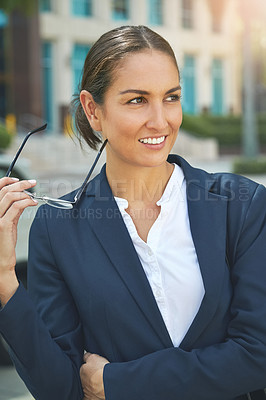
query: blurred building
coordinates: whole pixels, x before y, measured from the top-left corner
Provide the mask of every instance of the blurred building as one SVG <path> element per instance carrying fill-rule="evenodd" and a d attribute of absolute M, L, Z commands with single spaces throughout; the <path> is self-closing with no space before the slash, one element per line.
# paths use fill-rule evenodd
<path fill-rule="evenodd" d="M 31 24 L 36 28 L 38 24 L 40 44 L 38 51 L 35 40 L 28 41 L 28 46 L 35 46 L 34 60 L 25 52 L 28 59 L 28 66 L 35 65 L 29 74 L 37 79 L 37 68 L 40 75 L 41 88 L 36 91 L 40 99 L 34 99 L 35 111 L 32 106 L 28 112 L 39 115 L 38 109 L 42 109 L 41 116 L 48 121 L 50 128 L 57 131 L 62 130 L 67 117 L 68 107 L 74 92 L 76 92 L 86 54 L 93 43 L 103 33 L 117 26 L 131 24 L 142 24 L 147 25 L 166 38 L 173 47 L 181 70 L 182 100 L 184 112 L 194 114 L 205 112 L 216 114 L 238 113 L 241 109 L 241 98 L 239 60 L 236 56 L 239 51 L 239 45 L 236 27 L 236 16 L 237 12 L 234 0 L 39 0 L 39 14 Z"/>
<path fill-rule="evenodd" d="M 1 9 L 1 2 L 0 5 L 0 118 L 3 119 L 7 117 L 12 121 L 12 115 L 17 124 L 26 125 L 25 121 L 31 121 L 31 124 L 36 126 L 41 119 L 43 112 L 42 98 L 43 98 L 41 73 L 40 54 L 40 36 L 38 6 L 32 7 L 30 15 L 15 11 L 8 16 Z"/>

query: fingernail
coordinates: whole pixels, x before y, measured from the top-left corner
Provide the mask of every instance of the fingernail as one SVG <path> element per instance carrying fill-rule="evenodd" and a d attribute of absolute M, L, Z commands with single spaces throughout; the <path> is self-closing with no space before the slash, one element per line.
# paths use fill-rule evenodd
<path fill-rule="evenodd" d="M 19 181 L 19 179 L 14 177 L 12 177 L 10 178 L 14 181 Z"/>
<path fill-rule="evenodd" d="M 34 184 L 36 183 L 36 180 L 34 179 L 30 179 L 32 180 L 28 180 L 29 183 Z"/>
<path fill-rule="evenodd" d="M 33 198 L 32 197 L 32 201 L 37 204 L 38 204 L 38 200 L 37 200 Z"/>

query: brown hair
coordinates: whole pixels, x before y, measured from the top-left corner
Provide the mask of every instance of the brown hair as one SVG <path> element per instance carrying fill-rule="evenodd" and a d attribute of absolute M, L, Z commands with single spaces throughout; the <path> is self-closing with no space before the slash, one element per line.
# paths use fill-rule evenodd
<path fill-rule="evenodd" d="M 168 42 L 158 34 L 145 26 L 124 26 L 114 29 L 102 35 L 94 44 L 89 51 L 84 63 L 82 79 L 79 87 L 79 91 L 86 90 L 91 93 L 95 102 L 103 106 L 105 93 L 112 83 L 113 73 L 121 60 L 125 58 L 128 54 L 141 51 L 145 49 L 155 49 L 167 54 L 173 59 L 179 73 L 178 67 L 174 53 Z M 79 99 L 79 92 L 74 97 L 72 104 L 74 111 L 74 121 L 77 132 L 77 136 L 84 139 L 91 148 L 96 149 L 101 140 L 100 134 L 94 131 L 91 127 L 86 117 Z"/>

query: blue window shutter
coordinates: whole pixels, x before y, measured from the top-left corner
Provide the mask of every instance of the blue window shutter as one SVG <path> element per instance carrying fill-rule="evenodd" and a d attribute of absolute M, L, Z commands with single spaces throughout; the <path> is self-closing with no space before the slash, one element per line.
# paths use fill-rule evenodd
<path fill-rule="evenodd" d="M 163 21 L 162 10 L 162 0 L 148 0 L 149 12 L 149 24 L 154 25 L 162 25 Z"/>
<path fill-rule="evenodd" d="M 223 62 L 221 59 L 215 58 L 212 63 L 212 113 L 215 114 L 220 115 L 224 113 L 224 101 L 223 96 L 224 98 L 223 89 Z"/>
<path fill-rule="evenodd" d="M 89 50 L 90 46 L 88 45 L 79 44 L 75 44 L 73 48 L 72 59 L 73 82 L 73 90 L 75 94 L 78 91 L 82 73 L 83 68 L 85 59 Z"/>
<path fill-rule="evenodd" d="M 86 17 L 87 16 L 91 16 L 92 14 L 92 0 L 72 0 L 72 14 L 76 16 Z"/>
<path fill-rule="evenodd" d="M 183 110 L 185 113 L 194 114 L 196 113 L 196 78 L 195 57 L 191 55 L 185 55 L 184 60 L 184 64 L 182 74 L 182 95 L 183 99 L 182 104 Z"/>
<path fill-rule="evenodd" d="M 42 64 L 43 86 L 43 106 L 44 118 L 48 124 L 48 128 L 53 129 L 53 80 L 52 57 L 52 42 L 42 42 Z"/>
<path fill-rule="evenodd" d="M 112 19 L 116 21 L 116 20 L 120 20 L 120 21 L 129 19 L 129 0 L 112 0 Z"/>

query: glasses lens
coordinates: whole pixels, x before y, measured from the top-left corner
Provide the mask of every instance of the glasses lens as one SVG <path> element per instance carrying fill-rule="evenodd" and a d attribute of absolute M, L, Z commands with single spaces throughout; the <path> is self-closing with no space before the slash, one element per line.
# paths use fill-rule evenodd
<path fill-rule="evenodd" d="M 57 208 L 64 209 L 72 209 L 73 207 L 72 203 L 70 202 L 58 199 L 54 199 L 46 197 L 43 197 L 43 201 L 50 206 Z"/>

